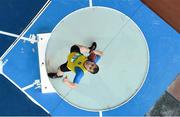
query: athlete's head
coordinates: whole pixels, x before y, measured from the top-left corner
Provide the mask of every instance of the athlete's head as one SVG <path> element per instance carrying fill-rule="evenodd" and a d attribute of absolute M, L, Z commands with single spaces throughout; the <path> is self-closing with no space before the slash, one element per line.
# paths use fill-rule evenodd
<path fill-rule="evenodd" d="M 88 71 L 93 74 L 95 74 L 99 71 L 99 67 L 98 66 L 95 62 L 87 61 L 86 61 L 84 65 L 87 71 Z"/>

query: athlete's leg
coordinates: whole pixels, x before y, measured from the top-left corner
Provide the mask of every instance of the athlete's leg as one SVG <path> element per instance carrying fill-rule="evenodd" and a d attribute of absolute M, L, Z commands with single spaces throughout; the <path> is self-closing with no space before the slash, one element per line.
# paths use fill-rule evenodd
<path fill-rule="evenodd" d="M 97 46 L 96 42 L 93 42 L 91 46 L 89 47 L 88 47 L 81 45 L 77 45 L 79 48 L 81 53 L 89 53 L 93 50 L 95 50 Z"/>
<path fill-rule="evenodd" d="M 63 64 L 59 67 L 58 68 L 57 72 L 57 76 L 63 76 L 64 72 L 67 72 L 72 71 L 68 69 L 67 66 L 67 62 Z"/>
<path fill-rule="evenodd" d="M 59 67 L 58 68 L 57 72 L 55 73 L 48 73 L 48 76 L 51 78 L 59 78 L 63 77 L 64 72 L 66 72 L 70 71 L 67 67 L 67 62 L 63 64 Z"/>

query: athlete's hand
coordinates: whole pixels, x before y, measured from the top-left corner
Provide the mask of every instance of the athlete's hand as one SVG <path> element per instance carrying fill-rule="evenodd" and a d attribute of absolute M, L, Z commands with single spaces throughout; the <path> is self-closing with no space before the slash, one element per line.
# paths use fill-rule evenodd
<path fill-rule="evenodd" d="M 64 83 L 69 86 L 69 88 L 73 89 L 77 87 L 76 84 L 73 83 L 68 80 L 67 75 L 63 80 Z"/>
<path fill-rule="evenodd" d="M 73 89 L 77 87 L 77 85 L 73 83 L 72 83 L 68 86 L 72 89 Z"/>

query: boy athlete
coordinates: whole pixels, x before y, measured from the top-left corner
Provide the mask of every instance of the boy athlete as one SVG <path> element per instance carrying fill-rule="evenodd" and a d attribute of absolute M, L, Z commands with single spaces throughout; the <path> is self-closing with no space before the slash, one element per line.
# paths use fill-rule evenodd
<path fill-rule="evenodd" d="M 101 51 L 95 50 L 97 46 L 96 42 L 93 42 L 91 46 L 92 47 L 87 47 L 80 45 L 73 45 L 71 48 L 70 53 L 67 58 L 67 62 L 61 65 L 58 69 L 56 73 L 48 73 L 48 76 L 51 78 L 59 78 L 63 77 L 64 72 L 72 71 L 75 72 L 76 75 L 75 76 L 73 82 L 71 82 L 65 77 L 63 81 L 64 81 L 65 85 L 66 84 L 71 88 L 75 88 L 80 82 L 80 81 L 83 77 L 85 72 L 87 72 L 87 71 L 93 74 L 96 74 L 99 70 L 99 68 L 97 64 L 96 64 L 103 54 L 103 52 Z M 87 57 L 82 54 L 85 53 L 89 53 L 89 56 Z"/>

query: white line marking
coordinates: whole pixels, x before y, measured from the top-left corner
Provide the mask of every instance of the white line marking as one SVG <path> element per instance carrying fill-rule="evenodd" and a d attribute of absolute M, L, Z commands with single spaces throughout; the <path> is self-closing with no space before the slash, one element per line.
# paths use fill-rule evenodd
<path fill-rule="evenodd" d="M 20 35 L 15 34 L 7 32 L 1 31 L 0 30 L 0 34 L 6 35 L 9 36 L 18 38 Z M 20 39 L 27 40 L 29 41 L 29 38 L 25 37 L 21 37 Z"/>
<path fill-rule="evenodd" d="M 92 0 L 89 0 L 89 7 L 92 7 Z"/>
<path fill-rule="evenodd" d="M 40 74 L 41 86 L 41 90 L 43 94 L 46 93 L 56 93 L 56 91 L 53 87 L 51 83 L 47 74 L 46 65 L 47 64 L 43 64 L 41 63 L 45 63 L 45 58 L 47 57 L 45 57 L 47 45 L 48 43 L 49 38 L 50 40 L 51 33 L 39 33 L 41 34 L 37 34 L 37 38 L 39 41 L 37 46 L 38 48 L 38 54 L 39 66 Z"/>
<path fill-rule="evenodd" d="M 20 90 L 33 102 L 40 107 L 49 114 L 50 114 L 48 110 L 46 109 L 33 98 L 27 93 L 23 90 L 12 80 L 6 75 L 3 73 L 1 74 L 5 77 L 13 84 Z"/>
<path fill-rule="evenodd" d="M 102 111 L 99 111 L 99 117 L 102 117 Z"/>
<path fill-rule="evenodd" d="M 24 89 L 24 91 L 33 87 L 36 89 L 39 88 L 41 88 L 41 84 L 40 80 L 35 80 L 33 83 L 22 88 L 23 91 Z"/>
<path fill-rule="evenodd" d="M 35 84 L 33 83 L 31 84 L 26 86 L 21 89 L 24 91 L 31 88 L 35 86 Z"/>
<path fill-rule="evenodd" d="M 47 2 L 46 3 L 43 7 L 33 19 L 28 25 L 22 32 L 19 36 L 11 45 L 6 51 L 0 58 L 1 60 L 6 57 L 6 56 L 13 48 L 20 40 L 20 38 L 24 36 L 24 35 L 29 29 L 37 20 L 49 5 L 52 1 L 51 0 L 47 0 L 49 1 Z"/>
<path fill-rule="evenodd" d="M 20 39 L 28 41 L 33 44 L 36 42 L 38 42 L 38 40 L 37 40 L 35 35 L 33 34 L 31 34 L 29 38 L 25 37 L 20 37 L 20 35 L 15 34 L 3 31 L 0 31 L 0 34 L 4 35 L 18 38 L 19 36 L 20 38 Z"/>
<path fill-rule="evenodd" d="M 3 69 L 4 65 L 8 62 L 8 59 L 7 59 L 4 61 L 0 60 L 0 74 L 2 74 L 3 73 Z"/>

